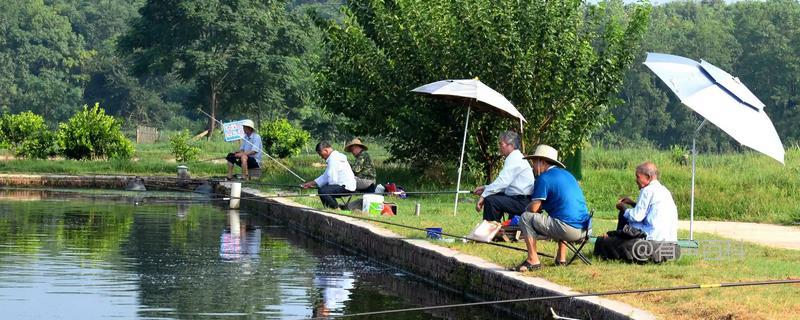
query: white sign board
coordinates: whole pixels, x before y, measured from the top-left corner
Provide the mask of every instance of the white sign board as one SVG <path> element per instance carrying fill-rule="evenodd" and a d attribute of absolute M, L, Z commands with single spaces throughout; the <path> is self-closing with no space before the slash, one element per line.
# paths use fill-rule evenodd
<path fill-rule="evenodd" d="M 243 120 L 241 121 L 236 121 L 225 123 L 223 124 L 223 128 L 224 138 L 226 142 L 236 141 L 244 138 L 245 134 L 242 126 Z"/>

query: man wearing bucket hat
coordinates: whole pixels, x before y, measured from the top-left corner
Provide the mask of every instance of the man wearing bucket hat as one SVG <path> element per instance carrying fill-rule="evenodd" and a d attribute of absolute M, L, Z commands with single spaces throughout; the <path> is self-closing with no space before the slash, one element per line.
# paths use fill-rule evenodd
<path fill-rule="evenodd" d="M 500 153 L 505 157 L 502 169 L 494 181 L 488 185 L 478 187 L 472 192 L 480 197 L 476 204 L 476 211 L 483 211 L 483 220 L 501 222 L 504 213 L 508 213 L 510 218 L 523 213 L 529 202 L 529 198 L 534 184 L 534 176 L 529 162 L 525 160 L 523 154 L 519 151 L 520 143 L 520 138 L 518 134 L 512 131 L 507 131 L 500 134 L 498 145 Z"/>
<path fill-rule="evenodd" d="M 228 162 L 228 179 L 233 179 L 233 168 L 235 164 L 242 168 L 242 176 L 245 180 L 249 178 L 249 169 L 259 168 L 262 160 L 262 139 L 255 131 L 255 126 L 253 120 L 247 119 L 242 121 L 243 129 L 245 133 L 240 149 L 236 152 L 230 153 L 225 157 Z"/>
<path fill-rule="evenodd" d="M 590 228 L 591 222 L 583 193 L 575 178 L 566 170 L 564 165 L 558 159 L 558 154 L 557 150 L 547 145 L 538 145 L 533 155 L 524 158 L 532 160 L 533 171 L 536 179 L 527 212 L 523 214 L 520 222 L 522 231 L 528 252 L 527 258 L 515 270 L 520 271 L 529 271 L 542 268 L 537 253 L 536 238 L 541 237 L 559 241 L 558 249 L 556 255 L 556 265 L 563 264 L 566 259 L 566 245 L 563 241 L 576 241 L 582 238 Z M 541 214 L 542 210 L 546 211 L 548 215 Z"/>
<path fill-rule="evenodd" d="M 370 193 L 375 191 L 376 177 L 376 171 L 370 156 L 367 151 L 368 147 L 362 143 L 359 138 L 354 138 L 344 147 L 344 151 L 352 153 L 355 158 L 352 168 L 356 181 L 356 190 Z"/>

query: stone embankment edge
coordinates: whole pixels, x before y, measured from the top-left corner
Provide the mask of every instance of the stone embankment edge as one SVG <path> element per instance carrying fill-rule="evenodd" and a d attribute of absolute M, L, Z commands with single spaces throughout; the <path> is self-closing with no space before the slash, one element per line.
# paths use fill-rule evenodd
<path fill-rule="evenodd" d="M 308 233 L 318 238 L 336 243 L 372 258 L 395 266 L 432 281 L 441 283 L 450 288 L 488 300 L 500 300 L 530 297 L 579 294 L 567 287 L 539 278 L 508 271 L 494 263 L 419 239 L 407 239 L 397 234 L 364 221 L 344 216 L 331 214 L 300 205 L 287 199 L 273 198 L 242 200 L 242 208 L 249 212 L 284 221 L 291 227 Z M 148 188 L 190 189 L 192 185 L 203 183 L 200 179 L 183 180 L 167 177 L 149 177 L 98 175 L 92 176 L 13 174 L 0 174 L 0 186 L 124 189 L 132 180 L 141 179 Z M 656 319 L 651 313 L 617 301 L 595 297 L 580 298 L 551 300 L 546 303 L 523 303 L 514 305 L 511 309 L 520 311 L 514 313 L 523 318 L 547 318 L 552 307 L 562 316 L 584 319 Z M 267 196 L 257 190 L 244 188 L 242 194 L 243 198 Z M 228 192 L 227 183 L 223 183 L 218 191 Z"/>
<path fill-rule="evenodd" d="M 488 300 L 501 300 L 531 297 L 580 294 L 568 288 L 538 277 L 525 276 L 517 272 L 509 271 L 498 265 L 476 257 L 420 239 L 409 239 L 365 221 L 345 216 L 332 214 L 310 208 L 284 198 L 256 198 L 270 196 L 254 189 L 243 188 L 241 208 L 249 213 L 261 215 L 286 223 L 289 227 L 303 231 L 323 240 L 333 242 L 369 257 L 389 264 L 435 282 L 439 282 L 452 289 Z M 583 319 L 657 319 L 652 313 L 621 302 L 597 297 L 550 300 L 545 303 L 520 303 L 513 307 L 517 316 L 534 319 L 549 318 L 551 307 L 561 316 Z M 218 193 L 228 192 L 227 182 L 219 185 Z"/>

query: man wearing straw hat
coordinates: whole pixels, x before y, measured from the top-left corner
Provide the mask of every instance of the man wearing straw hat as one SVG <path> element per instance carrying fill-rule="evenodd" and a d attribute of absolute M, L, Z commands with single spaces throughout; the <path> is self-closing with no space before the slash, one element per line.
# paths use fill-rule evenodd
<path fill-rule="evenodd" d="M 376 184 L 376 171 L 370 156 L 367 151 L 368 147 L 362 143 L 359 138 L 354 138 L 344 147 L 344 151 L 352 153 L 355 158 L 355 161 L 351 167 L 356 179 L 356 190 L 371 193 L 369 192 L 374 192 Z"/>
<path fill-rule="evenodd" d="M 233 179 L 233 168 L 235 164 L 242 168 L 242 175 L 243 179 L 249 179 L 248 169 L 252 169 L 259 168 L 262 160 L 262 139 L 255 131 L 254 121 L 247 119 L 242 121 L 242 124 L 245 135 L 238 151 L 230 153 L 225 157 L 228 162 L 228 179 Z"/>
<path fill-rule="evenodd" d="M 327 165 L 324 173 L 314 180 L 305 183 L 300 186 L 307 188 L 317 187 L 320 199 L 325 207 L 330 208 L 339 208 L 336 198 L 341 197 L 356 190 L 356 182 L 355 177 L 346 156 L 339 152 L 334 150 L 329 142 L 325 141 L 321 141 L 316 145 L 316 150 L 320 157 L 325 160 Z"/>
<path fill-rule="evenodd" d="M 504 213 L 508 213 L 510 218 L 523 213 L 529 201 L 529 196 L 534 186 L 534 177 L 531 166 L 519 150 L 520 144 L 520 138 L 518 134 L 512 131 L 507 131 L 500 134 L 498 145 L 500 153 L 505 157 L 503 167 L 494 181 L 488 185 L 478 187 L 472 192 L 480 197 L 476 205 L 476 211 L 483 211 L 483 220 L 501 222 Z"/>
<path fill-rule="evenodd" d="M 566 170 L 564 165 L 558 160 L 558 153 L 556 149 L 546 145 L 538 145 L 533 155 L 524 158 L 532 160 L 533 171 L 537 178 L 531 196 L 532 200 L 527 211 L 522 215 L 521 224 L 521 229 L 528 251 L 527 259 L 515 269 L 521 272 L 541 269 L 541 264 L 537 254 L 536 237 L 542 237 L 559 241 L 558 249 L 556 255 L 556 265 L 564 264 L 566 259 L 566 245 L 563 241 L 576 241 L 584 237 L 590 228 L 591 222 L 583 193 L 575 178 Z M 541 214 L 542 210 L 547 211 L 547 215 Z"/>

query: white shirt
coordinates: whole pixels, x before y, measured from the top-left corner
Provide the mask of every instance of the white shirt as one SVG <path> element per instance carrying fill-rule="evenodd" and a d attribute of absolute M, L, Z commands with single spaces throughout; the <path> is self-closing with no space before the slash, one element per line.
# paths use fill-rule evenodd
<path fill-rule="evenodd" d="M 328 158 L 326 159 L 327 167 L 324 173 L 314 180 L 318 186 L 331 185 L 343 185 L 347 191 L 356 191 L 356 182 L 355 177 L 347 158 L 344 154 L 334 150 L 330 154 Z"/>
<path fill-rule="evenodd" d="M 490 184 L 485 186 L 482 196 L 483 198 L 502 192 L 509 196 L 526 195 L 531 195 L 535 179 L 532 169 L 528 161 L 524 159 L 522 153 L 518 150 L 514 150 L 508 155 L 504 161 L 503 167 L 495 180 Z"/>
<path fill-rule="evenodd" d="M 670 191 L 657 180 L 652 180 L 649 185 L 641 189 L 637 204 L 635 207 L 625 210 L 624 216 L 632 227 L 639 228 L 647 234 L 647 240 L 664 241 L 677 241 L 678 211 Z"/>

